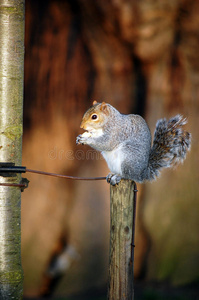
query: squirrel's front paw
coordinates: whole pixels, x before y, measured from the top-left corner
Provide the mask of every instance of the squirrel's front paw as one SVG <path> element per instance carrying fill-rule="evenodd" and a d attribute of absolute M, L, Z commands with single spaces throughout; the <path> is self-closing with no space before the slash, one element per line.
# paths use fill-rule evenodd
<path fill-rule="evenodd" d="M 110 172 L 106 178 L 107 182 L 114 186 L 114 185 L 118 184 L 121 180 L 122 179 L 120 175 L 115 174 L 111 174 Z"/>
<path fill-rule="evenodd" d="M 84 133 L 77 136 L 76 140 L 76 144 L 83 144 L 81 145 L 87 144 L 88 138 L 92 137 L 91 136 L 91 133 L 89 132 L 84 132 Z"/>
<path fill-rule="evenodd" d="M 83 145 L 84 144 L 82 140 L 82 135 L 81 134 L 77 136 L 76 139 L 76 144 L 82 144 Z"/>

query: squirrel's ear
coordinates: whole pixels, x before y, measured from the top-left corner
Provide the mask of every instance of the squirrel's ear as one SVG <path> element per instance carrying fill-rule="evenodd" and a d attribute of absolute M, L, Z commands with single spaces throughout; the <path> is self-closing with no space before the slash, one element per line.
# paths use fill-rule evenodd
<path fill-rule="evenodd" d="M 107 114 L 109 113 L 108 110 L 108 105 L 104 102 L 103 101 L 100 107 L 100 110 Z"/>
<path fill-rule="evenodd" d="M 97 103 L 97 101 L 95 99 L 93 102 L 93 105 L 96 105 Z"/>

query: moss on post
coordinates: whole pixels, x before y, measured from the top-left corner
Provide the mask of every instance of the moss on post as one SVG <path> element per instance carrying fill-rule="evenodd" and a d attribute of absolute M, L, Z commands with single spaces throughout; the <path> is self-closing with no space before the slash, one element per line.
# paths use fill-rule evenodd
<path fill-rule="evenodd" d="M 24 66 L 24 10 L 25 0 L 5 0 L 0 2 L 0 129 L 0 162 L 13 162 L 17 165 L 21 165 L 22 149 L 22 127 L 23 105 L 23 88 Z M 0 299 L 22 299 L 23 291 L 23 273 L 21 265 L 21 192 L 19 188 L 1 186 L 0 189 Z M 20 174 L 15 177 L 0 177 L 0 183 L 19 183 L 21 179 Z"/>
<path fill-rule="evenodd" d="M 115 186 L 111 186 L 110 196 L 111 204 L 110 203 L 111 208 L 110 213 L 111 213 L 110 236 L 110 245 L 109 268 L 109 283 L 108 300 L 134 300 L 133 283 L 133 273 L 134 251 L 133 245 L 134 237 L 133 227 L 134 221 L 133 214 L 134 216 L 134 191 L 135 183 L 130 180 L 122 180 L 119 184 Z"/>

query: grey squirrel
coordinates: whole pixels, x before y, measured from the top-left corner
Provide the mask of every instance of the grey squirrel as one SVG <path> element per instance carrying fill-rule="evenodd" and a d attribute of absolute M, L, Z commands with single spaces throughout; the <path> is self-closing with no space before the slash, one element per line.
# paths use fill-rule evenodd
<path fill-rule="evenodd" d="M 186 120 L 181 115 L 177 115 L 169 120 L 163 119 L 158 120 L 154 134 L 154 140 L 151 148 L 151 134 L 148 125 L 141 116 L 133 114 L 126 115 L 122 114 L 109 104 L 104 102 L 99 104 L 95 100 L 92 107 L 85 112 L 80 127 L 87 131 L 78 136 L 76 140 L 76 144 L 86 144 L 101 152 L 106 161 L 111 172 L 107 177 L 107 182 L 113 185 L 118 184 L 121 178 L 130 179 L 139 182 L 155 179 L 159 174 L 161 169 L 171 167 L 185 159 L 187 151 L 190 149 L 191 139 L 191 134 L 183 130 L 182 126 L 186 124 Z"/>

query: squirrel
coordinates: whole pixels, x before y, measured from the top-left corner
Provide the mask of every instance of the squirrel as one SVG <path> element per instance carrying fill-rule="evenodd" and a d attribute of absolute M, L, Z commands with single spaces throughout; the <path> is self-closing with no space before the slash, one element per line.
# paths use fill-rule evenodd
<path fill-rule="evenodd" d="M 187 152 L 190 148 L 191 142 L 191 134 L 181 128 L 188 122 L 181 115 L 177 115 L 167 121 L 165 118 L 158 120 L 156 126 L 153 143 L 151 147 L 151 135 L 150 130 L 146 122 L 141 116 L 134 114 L 130 114 L 126 115 L 121 113 L 109 104 L 104 102 L 100 103 L 94 101 L 92 107 L 85 112 L 80 127 L 87 131 L 79 135 L 76 139 L 76 144 L 86 144 L 101 152 L 111 172 L 106 178 L 108 183 L 115 185 L 119 183 L 121 179 L 130 179 L 134 181 L 142 183 L 146 180 L 150 181 L 159 176 L 161 169 L 171 167 L 184 160 Z"/>

